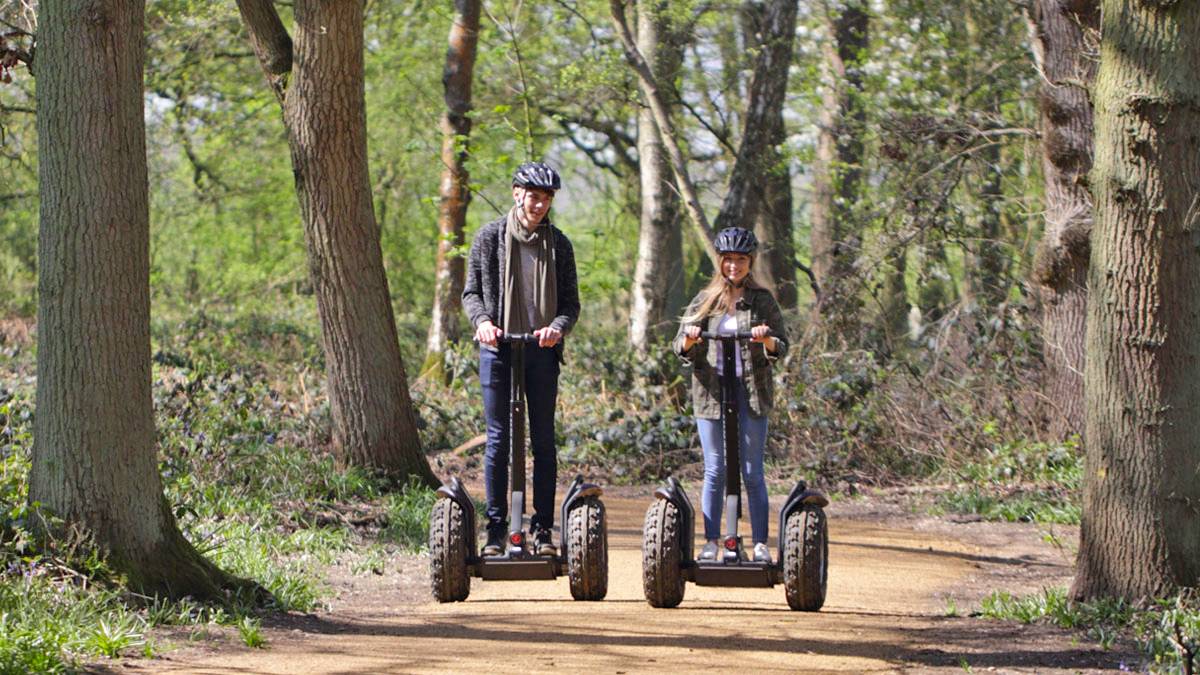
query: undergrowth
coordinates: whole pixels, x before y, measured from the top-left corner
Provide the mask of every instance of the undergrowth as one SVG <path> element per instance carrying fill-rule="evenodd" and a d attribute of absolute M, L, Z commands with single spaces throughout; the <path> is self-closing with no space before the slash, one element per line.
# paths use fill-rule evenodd
<path fill-rule="evenodd" d="M 415 484 L 399 486 L 366 470 L 340 468 L 328 450 L 328 409 L 320 385 L 320 357 L 313 334 L 284 319 L 218 319 L 199 313 L 179 322 L 156 323 L 153 389 L 164 490 L 185 535 L 205 555 L 231 574 L 258 582 L 271 593 L 267 607 L 236 596 L 218 605 L 143 597 L 131 592 L 88 546 L 53 541 L 35 547 L 26 519 L 33 418 L 33 356 L 31 345 L 0 344 L 0 572 L 0 673 L 72 672 L 91 659 L 137 654 L 151 657 L 163 647 L 155 641 L 153 628 L 169 625 L 204 631 L 213 626 L 226 627 L 249 647 L 265 647 L 259 616 L 274 611 L 307 611 L 319 607 L 324 593 L 319 568 L 365 549 L 386 560 L 395 549 L 418 549 L 424 545 L 433 492 Z M 351 566 L 352 572 L 382 571 L 382 565 Z"/>
<path fill-rule="evenodd" d="M 987 618 L 1019 621 L 1023 623 L 1049 623 L 1062 628 L 1081 630 L 1107 650 L 1120 638 L 1131 639 L 1146 659 L 1151 671 L 1189 674 L 1195 672 L 1200 654 L 1200 603 L 1195 588 L 1170 598 L 1159 599 L 1141 606 L 1134 606 L 1122 600 L 1101 600 L 1094 602 L 1074 602 L 1069 600 L 1065 588 L 1045 588 L 1041 593 L 1018 597 L 1004 591 L 994 592 L 981 601 L 980 615 Z"/>
<path fill-rule="evenodd" d="M 950 486 L 937 497 L 934 510 L 938 512 L 977 514 L 991 520 L 1068 524 L 1079 524 L 1081 511 L 1079 496 L 1082 485 L 1082 460 L 1075 439 L 1059 444 L 1008 442 L 998 443 L 975 458 L 956 467 L 947 467 L 943 473 Z"/>

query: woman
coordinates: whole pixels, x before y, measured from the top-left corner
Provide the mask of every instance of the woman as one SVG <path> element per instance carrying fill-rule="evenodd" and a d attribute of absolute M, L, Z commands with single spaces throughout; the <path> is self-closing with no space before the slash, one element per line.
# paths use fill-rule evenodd
<path fill-rule="evenodd" d="M 692 363 L 692 401 L 705 461 L 705 475 L 702 505 L 706 542 L 699 559 L 714 560 L 718 552 L 725 474 L 720 377 L 723 373 L 723 344 L 718 341 L 712 349 L 700 336 L 701 331 L 731 334 L 737 331 L 749 331 L 753 336 L 747 348 L 736 342 L 738 428 L 740 433 L 740 468 L 748 497 L 755 562 L 771 562 L 767 541 L 768 532 L 768 501 L 763 469 L 768 412 L 772 405 L 773 389 L 771 363 L 786 353 L 787 345 L 781 311 L 771 293 L 757 284 L 752 273 L 757 242 L 753 232 L 736 226 L 719 231 L 714 244 L 720 256 L 719 266 L 710 282 L 689 305 L 673 344 L 673 351 Z"/>

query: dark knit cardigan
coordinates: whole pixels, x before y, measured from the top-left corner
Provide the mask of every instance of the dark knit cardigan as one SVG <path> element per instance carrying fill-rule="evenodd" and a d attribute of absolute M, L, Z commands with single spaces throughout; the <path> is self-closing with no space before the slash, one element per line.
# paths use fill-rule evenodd
<path fill-rule="evenodd" d="M 486 319 L 499 326 L 503 305 L 503 270 L 505 249 L 507 214 L 481 227 L 474 238 L 467 262 L 467 276 L 462 296 L 463 307 L 472 325 L 476 327 Z M 549 224 L 554 239 L 557 306 L 550 324 L 565 336 L 577 322 L 580 310 L 576 268 L 573 248 L 567 236 L 553 224 Z M 562 360 L 562 342 L 555 348 Z"/>

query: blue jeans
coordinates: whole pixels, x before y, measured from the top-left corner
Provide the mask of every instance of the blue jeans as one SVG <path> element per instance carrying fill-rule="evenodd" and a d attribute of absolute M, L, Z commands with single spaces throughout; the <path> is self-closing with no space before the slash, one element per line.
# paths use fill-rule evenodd
<path fill-rule="evenodd" d="M 753 543 L 766 542 L 768 535 L 768 499 L 763 467 L 768 418 L 750 415 L 747 390 L 740 381 L 736 392 L 738 405 L 739 450 L 742 477 L 747 494 Z M 722 420 L 696 418 L 705 464 L 702 507 L 706 540 L 718 539 L 723 535 L 721 518 L 724 504 L 725 474 L 724 434 Z"/>
<path fill-rule="evenodd" d="M 533 462 L 532 480 L 533 510 L 530 530 L 553 528 L 557 465 L 555 439 L 555 419 L 559 366 L 554 349 L 525 345 L 525 394 L 529 429 L 528 438 L 532 448 Z M 486 515 L 488 532 L 502 534 L 507 530 L 508 506 L 509 437 L 511 354 L 511 345 L 501 344 L 498 353 L 481 347 L 479 373 L 482 388 L 487 437 L 484 461 L 487 503 Z"/>

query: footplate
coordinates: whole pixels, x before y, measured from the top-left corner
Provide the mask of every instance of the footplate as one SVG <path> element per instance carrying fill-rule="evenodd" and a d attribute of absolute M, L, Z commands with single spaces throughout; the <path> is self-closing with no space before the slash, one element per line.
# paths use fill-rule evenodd
<path fill-rule="evenodd" d="M 742 562 L 730 564 L 719 562 L 698 561 L 684 570 L 687 578 L 699 586 L 750 587 L 760 587 L 769 588 L 782 581 L 781 568 L 771 563 Z"/>

